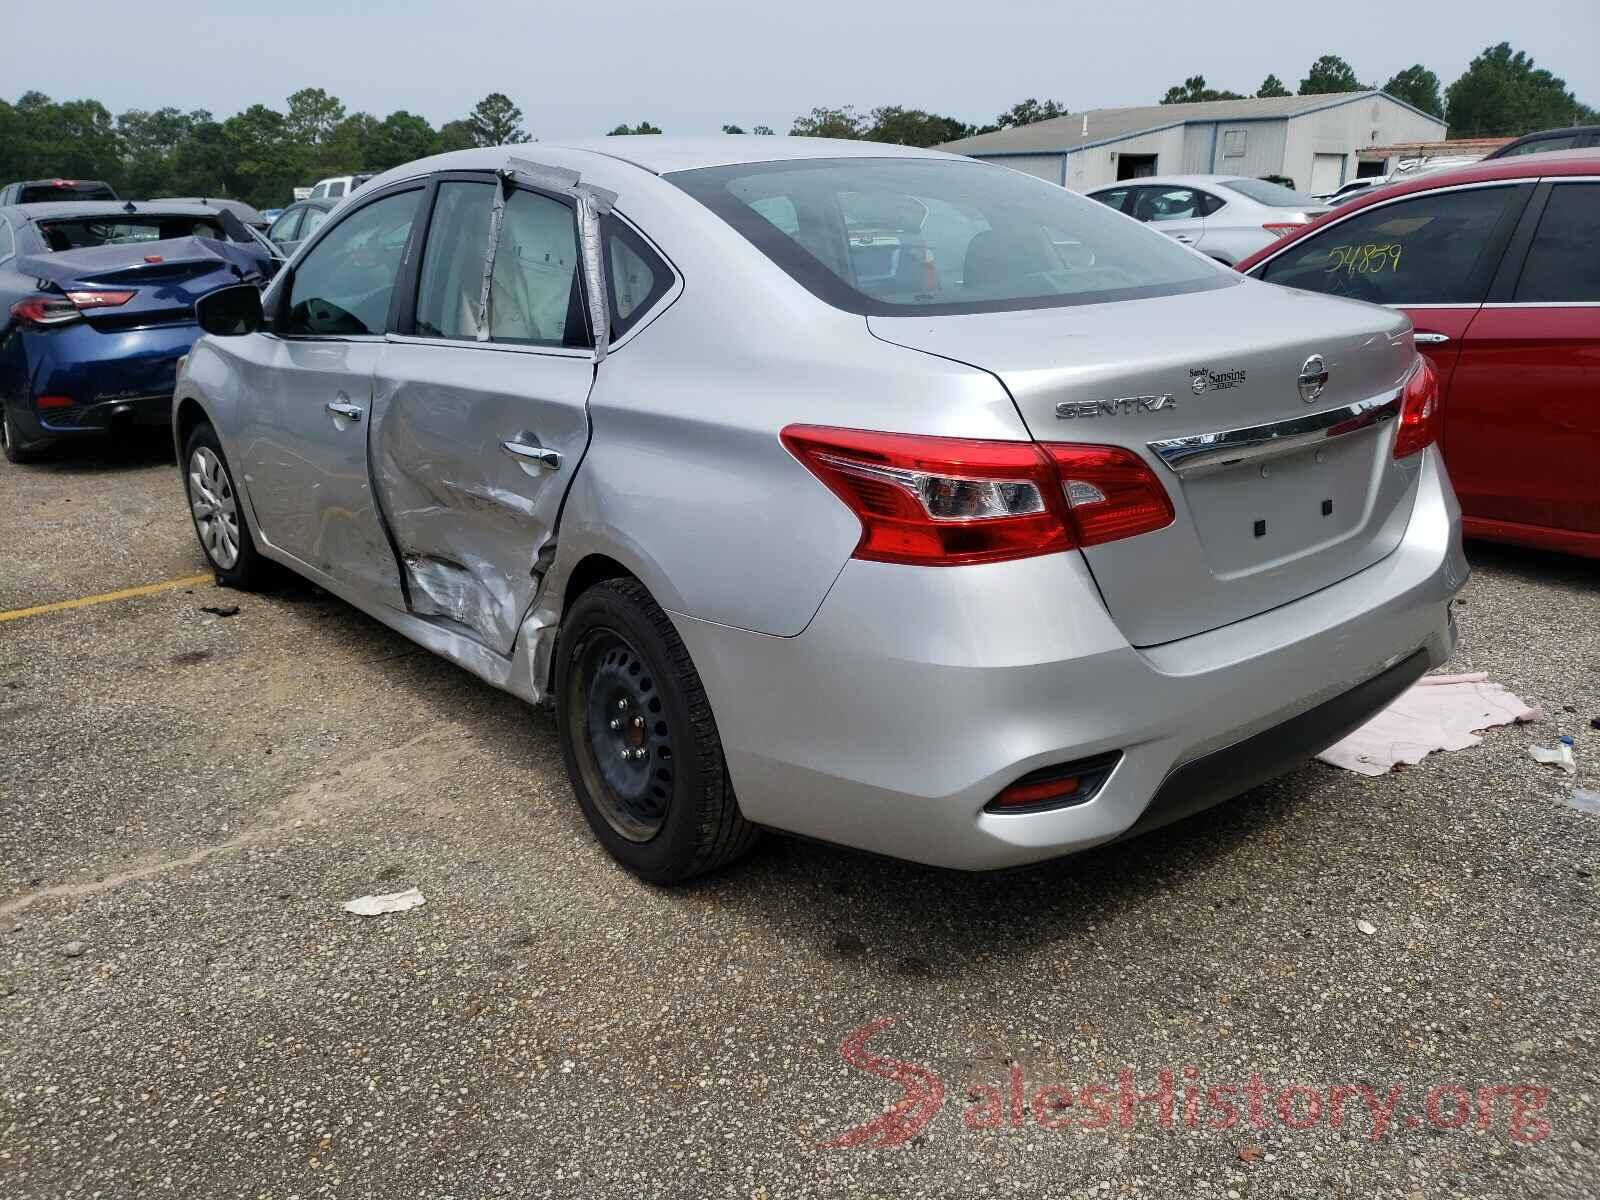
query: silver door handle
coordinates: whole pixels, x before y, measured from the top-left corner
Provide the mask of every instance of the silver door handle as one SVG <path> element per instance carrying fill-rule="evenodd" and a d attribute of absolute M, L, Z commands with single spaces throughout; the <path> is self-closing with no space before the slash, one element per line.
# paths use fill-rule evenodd
<path fill-rule="evenodd" d="M 1448 335 L 1434 332 L 1415 332 L 1414 337 L 1414 343 L 1422 345 L 1438 345 L 1446 343 L 1451 340 Z"/>
<path fill-rule="evenodd" d="M 534 444 L 530 444 L 515 440 L 508 440 L 501 443 L 501 447 L 504 452 L 520 461 L 538 465 L 551 470 L 559 470 L 564 459 L 559 451 Z"/>
<path fill-rule="evenodd" d="M 325 408 L 328 413 L 341 417 L 353 422 L 358 422 L 363 414 L 363 409 L 354 405 L 330 401 L 325 404 Z"/>
<path fill-rule="evenodd" d="M 1175 240 L 1184 244 L 1191 244 L 1196 240 L 1193 235 L 1178 233 L 1170 235 Z"/>

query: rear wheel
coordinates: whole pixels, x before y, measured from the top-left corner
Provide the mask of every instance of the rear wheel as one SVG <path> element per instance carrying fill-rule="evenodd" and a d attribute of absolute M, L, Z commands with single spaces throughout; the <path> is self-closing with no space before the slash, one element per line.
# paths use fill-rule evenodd
<path fill-rule="evenodd" d="M 185 486 L 192 517 L 202 550 L 220 585 L 245 590 L 256 590 L 272 582 L 271 564 L 257 553 L 241 510 L 238 494 L 214 427 L 203 423 L 193 430 L 185 447 L 184 468 Z"/>
<path fill-rule="evenodd" d="M 563 619 L 557 652 L 556 690 L 558 726 L 565 764 L 585 817 L 603 846 L 626 867 L 650 883 L 674 883 L 712 870 L 742 855 L 754 841 L 758 830 L 743 818 L 730 784 L 715 722 L 695 667 L 669 618 L 637 580 L 614 578 L 583 592 Z"/>
<path fill-rule="evenodd" d="M 9 409 L 0 403 L 0 451 L 8 461 L 19 464 L 34 461 L 38 458 L 43 446 L 24 442 L 12 419 Z"/>

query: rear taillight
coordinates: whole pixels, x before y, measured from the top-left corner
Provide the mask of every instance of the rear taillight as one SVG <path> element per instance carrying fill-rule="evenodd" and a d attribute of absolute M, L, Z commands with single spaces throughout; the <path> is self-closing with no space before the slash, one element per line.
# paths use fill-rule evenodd
<path fill-rule="evenodd" d="M 62 295 L 50 294 L 38 294 L 26 297 L 11 306 L 10 313 L 17 320 L 36 327 L 48 327 L 64 324 L 77 319 L 87 310 L 119 306 L 127 303 L 137 293 L 132 290 L 75 290 Z"/>
<path fill-rule="evenodd" d="M 72 397 L 63 395 L 41 395 L 34 398 L 34 406 L 40 410 L 58 410 L 73 407 L 75 403 Z"/>
<path fill-rule="evenodd" d="M 853 556 L 878 561 L 937 566 L 1003 561 L 1092 545 L 1162 527 L 1173 519 L 1172 505 L 1159 481 L 1137 455 L 1117 448 L 918 436 L 826 427 L 790 426 L 780 434 L 786 447 L 855 513 L 863 529 Z"/>
<path fill-rule="evenodd" d="M 1290 222 L 1271 222 L 1263 224 L 1262 228 L 1276 237 L 1284 237 L 1298 230 L 1309 222 L 1303 221 L 1292 221 Z"/>
<path fill-rule="evenodd" d="M 1120 752 L 1112 752 L 1088 759 L 1033 771 L 1006 787 L 984 807 L 991 812 L 1032 812 L 1086 803 L 1095 797 L 1121 758 Z"/>
<path fill-rule="evenodd" d="M 1401 412 L 1393 452 L 1395 459 L 1407 457 L 1420 451 L 1437 441 L 1440 405 L 1437 377 L 1431 365 L 1425 357 L 1419 356 L 1417 362 L 1403 388 Z"/>

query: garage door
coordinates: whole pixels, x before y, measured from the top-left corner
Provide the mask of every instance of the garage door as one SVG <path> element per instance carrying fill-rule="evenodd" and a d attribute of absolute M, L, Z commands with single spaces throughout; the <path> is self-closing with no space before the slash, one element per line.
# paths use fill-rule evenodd
<path fill-rule="evenodd" d="M 1343 172 L 1344 156 L 1336 154 L 1314 154 L 1310 192 L 1315 195 L 1335 191 L 1343 183 Z"/>

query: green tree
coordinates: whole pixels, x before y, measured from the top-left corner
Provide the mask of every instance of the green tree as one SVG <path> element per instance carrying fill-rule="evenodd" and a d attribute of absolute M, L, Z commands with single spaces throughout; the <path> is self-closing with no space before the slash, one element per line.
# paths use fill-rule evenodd
<path fill-rule="evenodd" d="M 490 146 L 525 142 L 531 139 L 521 124 L 523 117 L 522 111 L 503 93 L 495 92 L 488 95 L 477 104 L 468 119 L 477 146 Z"/>
<path fill-rule="evenodd" d="M 1443 117 L 1444 105 L 1440 95 L 1439 78 L 1419 63 L 1394 74 L 1381 88 L 1388 94 L 1434 116 Z"/>
<path fill-rule="evenodd" d="M 761 136 L 770 136 L 774 135 L 773 129 L 769 126 L 762 124 L 758 124 L 752 128 L 751 134 Z"/>
<path fill-rule="evenodd" d="M 744 134 L 746 131 L 741 127 L 736 124 L 724 124 L 722 127 L 722 132 L 729 135 Z"/>
<path fill-rule="evenodd" d="M 1241 94 L 1229 91 L 1220 91 L 1209 88 L 1203 75 L 1196 75 L 1186 79 L 1182 85 L 1170 88 L 1159 103 L 1164 105 L 1171 104 L 1243 99 Z"/>
<path fill-rule="evenodd" d="M 1053 100 L 1040 101 L 1031 97 L 1016 104 L 995 118 L 995 128 L 1010 128 L 1036 123 L 1040 121 L 1068 115 L 1067 107 L 1058 101 Z"/>
<path fill-rule="evenodd" d="M 1306 78 L 1300 82 L 1299 95 L 1314 95 L 1350 92 L 1365 90 L 1365 85 L 1361 83 L 1348 63 L 1338 55 L 1323 55 L 1312 64 Z"/>
<path fill-rule="evenodd" d="M 1521 50 L 1513 53 L 1508 43 L 1503 42 L 1486 49 L 1472 60 L 1464 74 L 1446 89 L 1447 113 L 1451 134 L 1456 137 L 1514 136 L 1544 128 L 1564 126 L 1592 119 L 1593 110 L 1578 102 L 1563 80 L 1536 66 Z"/>
<path fill-rule="evenodd" d="M 230 144 L 221 124 L 212 119 L 208 113 L 192 113 L 190 128 L 169 157 L 162 186 L 152 189 L 151 194 L 217 196 L 236 196 L 224 178 L 224 167 L 231 162 Z M 259 197 L 268 206 L 287 201 L 291 193 Z"/>
<path fill-rule="evenodd" d="M 969 126 L 953 118 L 898 106 L 884 106 L 872 110 L 869 126 L 863 135 L 867 140 L 919 147 L 929 147 L 967 136 L 971 131 Z"/>
<path fill-rule="evenodd" d="M 365 170 L 379 172 L 435 153 L 437 134 L 425 118 L 402 109 L 391 113 L 371 128 L 366 141 Z"/>
<path fill-rule="evenodd" d="M 1260 86 L 1255 94 L 1257 98 L 1286 97 L 1292 94 L 1277 76 L 1269 73 Z"/>
<path fill-rule="evenodd" d="M 345 117 L 345 108 L 339 100 L 320 88 L 303 88 L 288 96 L 285 126 L 288 135 L 307 147 L 320 148 L 333 134 Z"/>
<path fill-rule="evenodd" d="M 380 123 L 371 114 L 359 112 L 343 118 L 327 137 L 319 151 L 315 170 L 319 176 L 353 173 L 365 169 L 372 132 Z"/>
<path fill-rule="evenodd" d="M 439 130 L 434 141 L 433 153 L 443 153 L 472 148 L 478 145 L 477 138 L 473 124 L 470 120 L 463 119 L 445 123 Z"/>
<path fill-rule="evenodd" d="M 868 119 L 856 112 L 852 105 L 839 108 L 816 107 L 808 114 L 795 118 L 789 135 L 850 139 L 863 138 Z"/>
<path fill-rule="evenodd" d="M 640 122 L 637 126 L 631 127 L 626 124 L 621 124 L 609 131 L 608 136 L 661 134 L 663 130 L 646 120 Z"/>
<path fill-rule="evenodd" d="M 295 187 L 303 182 L 310 165 L 310 154 L 298 138 L 291 134 L 285 115 L 257 103 L 223 122 L 222 133 L 227 156 L 220 169 L 225 189 L 224 194 L 241 198 L 258 207 L 286 202 Z"/>

